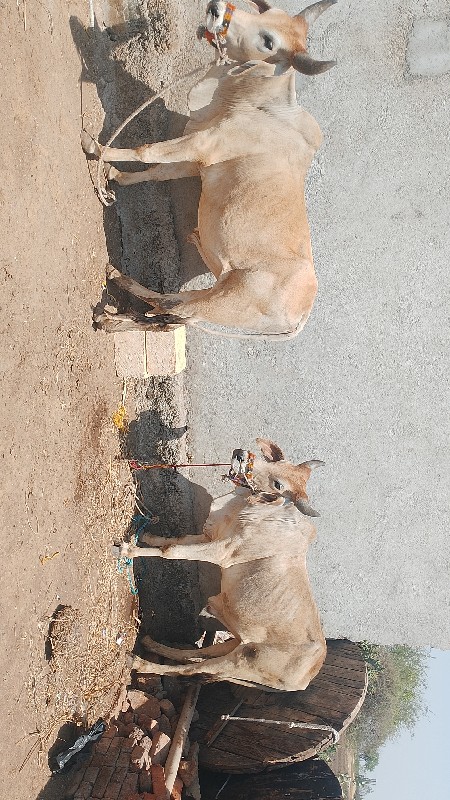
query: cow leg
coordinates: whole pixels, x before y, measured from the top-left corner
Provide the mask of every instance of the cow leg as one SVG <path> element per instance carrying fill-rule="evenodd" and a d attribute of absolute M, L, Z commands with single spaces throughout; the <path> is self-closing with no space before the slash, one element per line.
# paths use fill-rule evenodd
<path fill-rule="evenodd" d="M 126 172 L 120 171 L 110 164 L 105 164 L 106 177 L 108 181 L 115 181 L 121 186 L 127 186 L 149 181 L 162 181 L 173 180 L 190 177 L 198 176 L 199 172 L 197 164 L 188 162 L 176 162 L 178 163 L 160 164 L 153 165 L 148 169 L 138 172 Z"/>
<path fill-rule="evenodd" d="M 82 131 L 81 139 L 82 147 L 86 153 L 94 155 L 98 158 L 102 156 L 105 162 L 117 161 L 124 162 L 139 162 L 151 164 L 182 162 L 203 163 L 210 153 L 214 154 L 217 144 L 217 136 L 211 131 L 206 130 L 197 132 L 174 139 L 168 141 L 142 145 L 134 149 L 128 148 L 105 147 L 98 144 L 86 131 Z"/>
<path fill-rule="evenodd" d="M 195 539 L 201 539 L 199 543 L 191 541 L 193 537 L 189 536 L 186 544 L 183 537 L 174 540 L 175 544 L 171 544 L 171 539 L 166 539 L 166 544 L 162 547 L 155 547 L 153 546 L 141 548 L 131 543 L 123 543 L 120 550 L 120 556 L 129 558 L 152 557 L 156 557 L 168 559 L 202 561 L 216 564 L 220 566 L 225 562 L 228 562 L 227 553 L 230 543 L 222 540 L 214 541 L 202 541 L 203 537 L 195 537 Z"/>
<path fill-rule="evenodd" d="M 243 681 L 254 679 L 249 670 L 245 670 L 246 652 L 248 645 L 238 644 L 229 654 L 204 660 L 200 663 L 183 664 L 175 665 L 158 664 L 136 656 L 132 658 L 131 669 L 141 673 L 158 674 L 162 675 L 169 674 L 183 676 L 210 676 L 217 680 L 235 680 L 239 682 L 241 672 Z"/>
<path fill-rule="evenodd" d="M 108 277 L 115 284 L 147 302 L 153 306 L 151 314 L 163 315 L 168 314 L 184 324 L 193 324 L 197 321 L 219 325 L 246 329 L 258 333 L 280 333 L 290 329 L 289 323 L 284 314 L 280 317 L 273 309 L 272 279 L 267 287 L 264 276 L 257 279 L 245 270 L 232 270 L 222 274 L 212 288 L 169 294 L 161 294 L 145 288 L 128 276 L 122 275 L 118 270 L 111 268 Z M 107 319 L 100 321 L 101 327 L 108 331 L 114 330 L 113 323 L 109 324 Z"/>
<path fill-rule="evenodd" d="M 240 644 L 240 640 L 235 638 L 226 640 L 225 642 L 212 645 L 208 647 L 192 649 L 187 650 L 178 648 L 169 647 L 153 641 L 149 636 L 144 636 L 141 641 L 145 649 L 149 651 L 170 659 L 183 663 L 187 663 L 193 659 L 198 661 L 205 658 L 209 658 L 218 657 L 226 655 L 233 650 Z"/>
<path fill-rule="evenodd" d="M 163 549 L 167 546 L 183 542 L 183 545 L 198 544 L 211 541 L 203 534 L 188 535 L 176 538 L 174 537 L 168 537 L 154 536 L 148 533 L 142 533 L 138 541 L 142 542 L 151 547 L 157 547 Z"/>

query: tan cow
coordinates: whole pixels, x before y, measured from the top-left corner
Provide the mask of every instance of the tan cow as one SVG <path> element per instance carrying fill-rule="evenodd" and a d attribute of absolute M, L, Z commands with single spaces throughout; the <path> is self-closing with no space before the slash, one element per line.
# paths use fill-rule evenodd
<path fill-rule="evenodd" d="M 144 145 L 134 149 L 101 148 L 85 131 L 82 139 L 85 150 L 109 161 L 136 161 L 154 165 L 142 172 L 126 173 L 110 168 L 109 176 L 123 186 L 149 180 L 161 181 L 197 175 L 201 175 L 202 189 L 198 213 L 198 227 L 190 237 L 217 282 L 211 288 L 163 295 L 149 290 L 113 269 L 108 276 L 112 281 L 148 303 L 151 308 L 147 315 L 98 313 L 93 318 L 106 331 L 154 328 L 159 325 L 180 323 L 202 327 L 202 323 L 231 327 L 276 339 L 294 337 L 303 327 L 311 311 L 317 289 L 304 196 L 305 178 L 314 154 L 321 142 L 320 128 L 312 116 L 298 106 L 295 89 L 295 71 L 289 68 L 276 75 L 278 64 L 260 61 L 237 66 L 215 66 L 192 91 L 190 97 L 191 116 L 183 136 L 174 140 Z M 312 7 L 315 15 L 331 4 L 326 2 Z M 301 27 L 305 35 L 308 17 L 306 9 Z M 246 14 L 251 19 L 261 19 L 272 11 L 257 16 Z M 230 24 L 230 42 L 233 29 Z"/>
<path fill-rule="evenodd" d="M 201 649 L 183 650 L 162 646 L 143 636 L 142 642 L 146 649 L 184 663 L 169 666 L 150 662 L 138 657 L 133 658 L 132 667 L 140 672 L 197 676 L 207 681 L 225 680 L 246 685 L 256 685 L 275 690 L 295 691 L 305 689 L 321 668 L 326 654 L 326 645 L 306 569 L 307 548 L 317 533 L 308 516 L 319 516 L 309 505 L 306 484 L 312 469 L 323 463 L 319 461 L 307 461 L 296 466 L 285 460 L 279 447 L 269 440 L 257 439 L 264 459 L 242 450 L 234 450 L 229 476 L 236 485 L 235 490 L 213 501 L 202 535 L 189 535 L 175 540 L 144 534 L 141 538 L 147 546 L 143 548 L 128 544 L 123 545 L 122 555 L 129 557 L 155 557 L 206 561 L 221 566 L 221 593 L 208 599 L 206 613 L 220 621 L 233 636 L 230 640 Z"/>

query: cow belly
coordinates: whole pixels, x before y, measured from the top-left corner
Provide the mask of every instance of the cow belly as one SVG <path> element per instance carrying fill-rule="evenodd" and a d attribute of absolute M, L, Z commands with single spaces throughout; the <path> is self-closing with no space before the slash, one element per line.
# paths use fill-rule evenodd
<path fill-rule="evenodd" d="M 244 165 L 240 160 L 229 161 L 202 169 L 202 193 L 199 206 L 198 219 L 200 243 L 208 264 L 213 263 L 215 275 L 232 269 L 245 268 L 258 262 L 263 263 L 275 258 L 275 263 L 285 256 L 291 258 L 293 253 L 310 258 L 309 231 L 307 222 L 303 190 L 303 177 L 292 173 L 292 165 L 285 175 L 282 169 L 274 174 L 272 165 L 266 176 L 264 164 L 248 164 L 249 158 Z"/>
<path fill-rule="evenodd" d="M 268 558 L 232 566 L 222 571 L 220 603 L 220 619 L 234 633 L 239 635 L 242 641 L 257 642 L 274 641 L 290 643 L 295 639 L 321 640 L 321 629 L 317 609 L 311 592 L 305 567 L 299 562 L 294 562 L 294 567 L 286 560 Z"/>

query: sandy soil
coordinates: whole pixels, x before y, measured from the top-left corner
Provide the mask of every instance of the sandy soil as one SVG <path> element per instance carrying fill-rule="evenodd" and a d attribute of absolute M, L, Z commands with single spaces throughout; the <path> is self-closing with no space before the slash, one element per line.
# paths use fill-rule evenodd
<path fill-rule="evenodd" d="M 2 180 L 0 191 L 1 248 L 0 265 L 1 328 L 2 476 L 0 487 L 3 510 L 2 550 L 2 624 L 1 666 L 3 731 L 0 741 L 0 794 L 11 800 L 58 797 L 45 787 L 49 774 L 46 751 L 53 744 L 64 721 L 76 713 L 80 719 L 93 720 L 111 704 L 121 674 L 124 651 L 134 640 L 130 621 L 130 593 L 126 579 L 119 576 L 108 550 L 111 539 L 122 533 L 132 507 L 132 488 L 127 467 L 114 461 L 119 452 L 119 439 L 110 417 L 120 402 L 122 387 L 114 372 L 113 339 L 92 330 L 91 308 L 100 298 L 108 258 L 101 212 L 79 142 L 81 99 L 81 63 L 71 33 L 71 19 L 78 18 L 78 27 L 89 24 L 87 2 L 0 2 L 2 112 L 0 116 Z M 53 658 L 49 660 L 48 628 L 54 611 L 59 606 L 70 606 L 55 638 Z M 88 110 L 95 111 L 96 95 L 92 89 Z M 127 634 L 121 647 L 115 642 L 120 632 Z M 97 118 L 91 122 L 101 128 L 101 108 Z"/>

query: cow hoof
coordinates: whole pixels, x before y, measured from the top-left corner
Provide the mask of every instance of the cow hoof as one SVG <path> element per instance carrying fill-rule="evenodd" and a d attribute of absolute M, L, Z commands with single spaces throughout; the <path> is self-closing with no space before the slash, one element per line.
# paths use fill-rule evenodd
<path fill-rule="evenodd" d="M 108 264 L 106 268 L 106 274 L 107 280 L 109 280 L 113 281 L 118 280 L 122 278 L 122 274 L 115 267 L 110 264 Z"/>
<path fill-rule="evenodd" d="M 123 318 L 117 319 L 118 314 L 113 314 L 105 309 L 99 309 L 98 312 L 95 308 L 92 318 L 96 329 L 100 329 L 109 333 L 119 330 L 123 325 Z"/>
<path fill-rule="evenodd" d="M 104 171 L 107 182 L 114 181 L 118 181 L 121 174 L 119 170 L 118 170 L 112 165 L 108 163 L 104 163 Z"/>
<path fill-rule="evenodd" d="M 81 134 L 81 144 L 83 149 L 86 154 L 91 155 L 95 155 L 98 159 L 101 154 L 101 147 L 99 144 L 86 130 L 82 129 Z"/>

